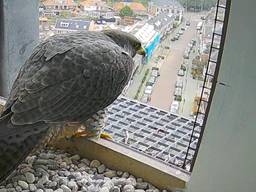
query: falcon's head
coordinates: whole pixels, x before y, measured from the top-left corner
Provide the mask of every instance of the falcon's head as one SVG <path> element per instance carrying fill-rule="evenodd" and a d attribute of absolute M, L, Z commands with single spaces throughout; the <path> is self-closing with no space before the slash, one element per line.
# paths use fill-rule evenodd
<path fill-rule="evenodd" d="M 147 54 L 142 46 L 140 41 L 134 36 L 128 33 L 118 30 L 104 30 L 103 33 L 111 38 L 117 44 L 121 47 L 125 49 L 124 50 L 128 51 L 131 55 L 133 57 L 137 54 L 144 56 Z"/>

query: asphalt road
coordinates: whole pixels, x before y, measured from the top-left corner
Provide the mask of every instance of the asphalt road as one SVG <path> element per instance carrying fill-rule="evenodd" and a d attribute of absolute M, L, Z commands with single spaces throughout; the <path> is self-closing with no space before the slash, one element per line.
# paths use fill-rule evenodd
<path fill-rule="evenodd" d="M 186 48 L 189 43 L 196 35 L 196 26 L 200 18 L 200 15 L 194 14 L 190 14 L 186 17 L 190 19 L 191 24 L 189 27 L 180 38 L 179 40 L 172 42 L 171 43 L 170 39 L 166 39 L 170 41 L 168 43 L 171 48 L 167 54 L 165 55 L 166 57 L 161 66 L 160 72 L 160 76 L 158 79 L 156 84 L 155 84 L 151 98 L 150 104 L 157 107 L 165 110 L 169 110 L 174 97 L 173 95 L 175 87 L 175 83 L 177 79 L 177 72 L 180 67 L 183 61 L 183 55 Z"/>

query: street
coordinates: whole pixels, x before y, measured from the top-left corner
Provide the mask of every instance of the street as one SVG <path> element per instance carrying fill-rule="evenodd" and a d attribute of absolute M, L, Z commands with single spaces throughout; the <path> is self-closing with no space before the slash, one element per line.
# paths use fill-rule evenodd
<path fill-rule="evenodd" d="M 175 83 L 177 79 L 177 72 L 181 65 L 183 61 L 183 55 L 186 48 L 188 44 L 196 35 L 196 26 L 199 19 L 201 15 L 195 14 L 189 14 L 189 19 L 190 17 L 191 24 L 188 28 L 180 38 L 179 40 L 172 42 L 168 37 L 167 42 L 171 48 L 169 53 L 168 53 L 166 58 L 163 63 L 160 70 L 160 76 L 158 79 L 153 91 L 150 104 L 165 110 L 169 110 L 174 96 Z M 184 101 L 193 99 L 193 93 L 195 89 L 193 86 L 188 86 L 187 94 Z M 189 72 L 185 73 L 188 77 L 190 76 Z M 186 107 L 186 112 L 187 114 L 188 107 Z M 171 35 L 171 37 L 175 35 L 175 33 Z M 189 80 L 192 78 L 188 78 Z M 192 104 L 191 102 L 188 103 Z M 191 111 L 191 106 L 190 109 Z"/>
<path fill-rule="evenodd" d="M 182 97 L 177 113 L 185 117 L 191 117 L 194 99 L 198 94 L 199 87 L 202 83 L 201 81 L 193 79 L 191 74 L 192 62 L 193 58 L 198 54 L 199 45 L 199 36 L 196 29 L 198 22 L 202 20 L 200 18 L 205 12 L 199 13 L 185 13 L 184 15 L 185 21 L 190 21 L 190 25 L 184 32 L 177 41 L 171 41 L 172 37 L 173 37 L 180 31 L 181 27 L 185 26 L 184 20 L 183 23 L 175 29 L 172 32 L 167 38 L 162 41 L 153 52 L 152 56 L 148 64 L 144 65 L 141 65 L 133 78 L 133 80 L 127 91 L 126 96 L 131 98 L 140 100 L 143 96 L 145 87 L 150 75 L 147 75 L 146 80 L 143 84 L 142 82 L 144 77 L 147 71 L 151 72 L 151 67 L 158 67 L 160 70 L 160 75 L 154 85 L 149 104 L 158 108 L 169 111 L 172 103 L 174 99 L 175 85 L 177 78 L 183 82 Z M 189 56 L 189 59 L 184 59 L 183 56 L 185 51 L 192 39 L 196 39 L 196 44 L 193 48 Z M 178 76 L 178 71 L 182 64 L 186 67 L 186 71 L 184 76 Z M 165 57 L 162 59 L 158 57 L 164 56 Z M 165 48 L 170 46 L 170 49 Z"/>

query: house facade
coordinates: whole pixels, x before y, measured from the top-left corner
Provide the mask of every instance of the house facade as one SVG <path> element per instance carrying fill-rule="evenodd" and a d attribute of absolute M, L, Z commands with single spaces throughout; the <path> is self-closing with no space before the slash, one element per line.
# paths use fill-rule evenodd
<path fill-rule="evenodd" d="M 44 6 L 46 10 L 73 10 L 77 8 L 77 3 L 76 3 L 72 0 L 47 0 L 41 3 L 44 5 Z"/>
<path fill-rule="evenodd" d="M 184 10 L 183 6 L 177 1 L 175 0 L 151 0 L 148 4 L 148 13 L 152 15 L 157 15 L 161 13 L 171 13 L 176 15 L 183 14 Z"/>

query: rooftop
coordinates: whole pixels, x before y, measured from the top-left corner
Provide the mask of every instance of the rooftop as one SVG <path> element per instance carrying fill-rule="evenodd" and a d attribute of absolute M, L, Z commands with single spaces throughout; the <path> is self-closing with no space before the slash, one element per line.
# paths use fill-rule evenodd
<path fill-rule="evenodd" d="M 120 10 L 121 9 L 125 6 L 129 6 L 133 11 L 146 11 L 146 9 L 144 5 L 138 2 L 117 2 L 113 4 L 113 8 L 116 10 Z"/>
<path fill-rule="evenodd" d="M 164 13 L 160 13 L 160 14 L 152 18 L 148 21 L 149 24 L 154 25 L 154 26 L 156 30 L 160 30 L 165 26 L 169 24 L 173 19 L 174 21 L 174 16 L 172 14 Z"/>
<path fill-rule="evenodd" d="M 84 1 L 80 1 L 79 4 L 85 6 L 98 6 L 103 4 L 102 0 L 82 0 Z"/>
<path fill-rule="evenodd" d="M 72 5 L 76 4 L 72 1 L 74 0 L 45 0 L 47 1 L 43 1 L 42 4 L 45 5 L 54 5 L 58 4 L 62 5 L 66 4 L 64 5 Z"/>
<path fill-rule="evenodd" d="M 57 19 L 55 26 L 55 28 L 60 29 L 78 30 L 88 30 L 91 23 L 91 21 L 90 20 L 82 19 Z"/>

